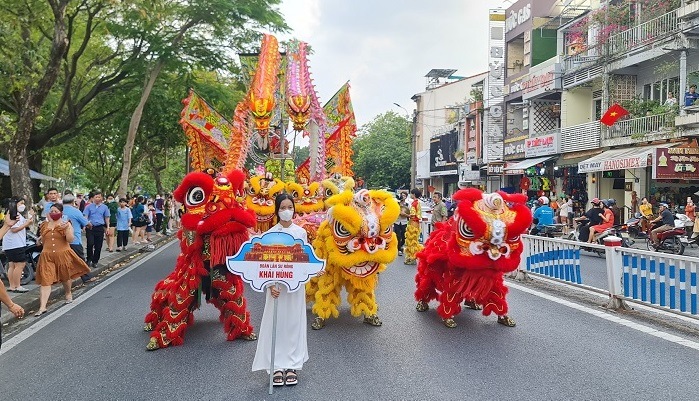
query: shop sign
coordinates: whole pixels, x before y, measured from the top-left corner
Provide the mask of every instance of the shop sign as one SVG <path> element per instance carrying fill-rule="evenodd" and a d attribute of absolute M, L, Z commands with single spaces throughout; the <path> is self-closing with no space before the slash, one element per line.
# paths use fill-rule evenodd
<path fill-rule="evenodd" d="M 503 141 L 505 117 L 503 112 L 504 102 L 503 88 L 504 84 L 504 61 L 504 34 L 505 16 L 501 10 L 491 10 L 489 18 L 489 53 L 488 57 L 489 69 L 489 74 L 486 81 L 488 94 L 484 122 L 485 133 L 483 146 L 484 152 L 484 160 L 489 161 L 503 161 Z"/>
<path fill-rule="evenodd" d="M 508 15 L 505 24 L 505 33 L 509 32 L 530 19 L 531 17 L 531 4 L 529 3 L 524 6 L 518 10 L 510 10 L 509 17 Z"/>
<path fill-rule="evenodd" d="M 487 175 L 502 175 L 504 172 L 504 163 L 488 163 L 487 168 Z"/>
<path fill-rule="evenodd" d="M 683 148 L 657 148 L 655 151 L 653 174 L 653 179 L 688 179 L 695 180 L 699 179 L 699 148 L 694 148 L 687 147 Z"/>
<path fill-rule="evenodd" d="M 472 169 L 472 165 L 468 164 L 460 164 L 459 167 L 459 181 L 463 182 L 474 181 L 480 181 L 480 169 L 474 170 Z"/>
<path fill-rule="evenodd" d="M 643 155 L 641 156 L 636 156 L 592 162 L 580 162 L 578 166 L 578 173 L 584 173 L 602 171 L 644 168 L 648 166 L 647 155 Z"/>
<path fill-rule="evenodd" d="M 457 175 L 457 163 L 455 155 L 458 143 L 458 133 L 456 129 L 453 130 L 443 135 L 437 137 L 433 137 L 430 142 L 430 175 Z"/>
<path fill-rule="evenodd" d="M 529 138 L 525 140 L 525 155 L 527 158 L 541 156 L 545 156 L 560 153 L 559 146 L 559 133 L 555 131 L 555 133 L 539 136 Z"/>
<path fill-rule="evenodd" d="M 525 143 L 526 137 L 518 137 L 512 139 L 505 144 L 504 151 L 505 160 L 509 160 L 525 158 Z"/>

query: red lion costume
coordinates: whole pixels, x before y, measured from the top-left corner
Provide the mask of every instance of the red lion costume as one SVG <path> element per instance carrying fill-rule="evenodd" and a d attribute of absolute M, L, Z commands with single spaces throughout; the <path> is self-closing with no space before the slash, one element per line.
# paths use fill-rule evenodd
<path fill-rule="evenodd" d="M 447 327 L 457 327 L 453 318 L 461 311 L 461 302 L 465 300 L 468 307 L 479 310 L 482 304 L 484 316 L 494 312 L 498 315 L 498 323 L 512 327 L 516 323 L 507 315 L 508 309 L 506 298 L 508 290 L 504 283 L 504 274 L 515 270 L 519 265 L 522 246 L 520 236 L 531 226 L 532 214 L 526 204 L 526 196 L 521 194 L 510 195 L 503 192 L 485 194 L 473 187 L 456 192 L 453 198 L 458 204 L 454 217 L 443 223 L 438 223 L 426 243 L 424 249 L 417 254 L 418 262 L 415 298 L 418 302 L 416 310 L 427 311 L 429 300 L 439 300 L 437 311 Z"/>
<path fill-rule="evenodd" d="M 199 306 L 199 290 L 206 296 L 206 300 L 218 308 L 229 341 L 241 337 L 248 340 L 256 340 L 243 292 L 243 283 L 240 277 L 229 272 L 225 265 L 226 255 L 234 255 L 249 237 L 248 230 L 256 226 L 256 215 L 242 206 L 245 174 L 237 169 L 219 176 L 211 168 L 206 172 L 195 172 L 188 174 L 174 193 L 174 199 L 184 204 L 186 212 L 182 217 L 182 228 L 178 234 L 181 252 L 177 259 L 174 271 L 156 285 L 152 297 L 151 310 L 145 317 L 145 331 L 152 331 L 147 350 L 153 350 L 183 343 L 186 329 L 193 321 L 193 310 Z"/>

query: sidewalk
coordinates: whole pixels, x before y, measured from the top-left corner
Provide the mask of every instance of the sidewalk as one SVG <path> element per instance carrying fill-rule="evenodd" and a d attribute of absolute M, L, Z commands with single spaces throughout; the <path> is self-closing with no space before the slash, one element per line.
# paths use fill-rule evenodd
<path fill-rule="evenodd" d="M 177 240 L 176 233 L 166 236 L 154 236 L 153 242 L 146 244 L 129 244 L 126 251 L 116 252 L 108 252 L 105 241 L 97 267 L 91 270 L 91 276 L 98 278 L 95 282 L 83 284 L 80 278 L 74 279 L 72 285 L 74 290 L 78 288 L 82 288 L 86 286 L 94 285 L 101 280 L 102 273 L 107 274 L 110 270 L 119 265 L 132 262 L 150 252 L 144 249 L 151 244 L 157 248 L 165 245 L 172 240 Z M 25 311 L 25 319 L 29 318 L 33 318 L 33 313 L 37 311 L 39 307 L 39 286 L 33 281 L 23 287 L 30 289 L 25 293 L 16 293 L 8 292 L 14 302 L 22 306 Z M 58 301 L 63 301 L 63 287 L 60 283 L 53 286 L 50 297 L 49 305 Z M 9 311 L 4 304 L 0 304 L 2 308 L 2 315 L 0 318 L 0 322 L 3 326 L 16 320 L 14 316 Z M 7 289 L 6 280 L 3 283 Z M 82 242 L 86 244 L 84 237 Z"/>

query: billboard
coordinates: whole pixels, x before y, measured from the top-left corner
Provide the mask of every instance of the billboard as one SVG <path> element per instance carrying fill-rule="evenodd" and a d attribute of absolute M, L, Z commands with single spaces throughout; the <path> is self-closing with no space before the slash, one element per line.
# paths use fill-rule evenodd
<path fill-rule="evenodd" d="M 457 129 L 452 129 L 451 131 L 439 136 L 433 137 L 430 142 L 430 175 L 454 175 L 458 174 L 458 167 L 455 153 L 458 148 L 458 133 Z"/>

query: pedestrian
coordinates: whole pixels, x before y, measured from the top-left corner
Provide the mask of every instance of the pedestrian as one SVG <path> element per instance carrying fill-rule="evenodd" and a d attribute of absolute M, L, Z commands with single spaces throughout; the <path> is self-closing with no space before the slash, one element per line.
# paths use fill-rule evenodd
<path fill-rule="evenodd" d="M 91 202 L 88 203 L 83 212 L 88 221 L 86 228 L 87 250 L 87 262 L 92 268 L 96 268 L 100 258 L 106 230 L 110 227 L 110 213 L 108 208 L 103 202 L 102 193 L 99 191 L 94 191 L 91 198 Z"/>
<path fill-rule="evenodd" d="M 409 207 L 406 202 L 406 198 L 407 196 L 406 192 L 401 192 L 399 195 L 399 202 L 400 211 L 399 216 L 394 225 L 394 232 L 396 233 L 398 244 L 398 255 L 401 256 L 403 255 L 403 248 L 405 244 L 405 234 L 409 216 Z"/>
<path fill-rule="evenodd" d="M 34 217 L 32 210 L 25 219 L 24 214 L 26 207 L 24 199 L 16 198 L 11 198 L 8 203 L 8 211 L 9 219 L 15 222 L 4 236 L 2 242 L 2 248 L 9 263 L 9 267 L 7 273 L 10 292 L 23 293 L 30 291 L 21 285 L 21 278 L 27 261 L 26 250 L 26 229 L 32 224 Z"/>
<path fill-rule="evenodd" d="M 172 204 L 172 196 L 169 194 L 165 194 L 164 199 L 164 203 L 162 211 L 163 211 L 163 219 L 162 224 L 161 231 L 158 231 L 163 235 L 169 235 Z"/>
<path fill-rule="evenodd" d="M 448 213 L 447 208 L 443 201 L 443 195 L 439 192 L 435 191 L 432 196 L 432 199 L 434 203 L 431 220 L 432 226 L 434 227 L 436 223 L 446 221 L 448 217 Z"/>
<path fill-rule="evenodd" d="M 696 93 L 697 85 L 693 84 L 689 86 L 689 91 L 685 93 L 685 100 L 684 104 L 686 108 L 687 107 L 694 105 L 694 103 L 698 98 L 699 100 L 699 93 Z"/>
<path fill-rule="evenodd" d="M 252 371 L 267 370 L 268 375 L 273 370 L 273 386 L 292 386 L 298 384 L 298 375 L 297 370 L 301 370 L 304 364 L 309 358 L 307 343 L 306 292 L 303 284 L 296 292 L 289 292 L 284 285 L 271 284 L 266 292 L 265 305 L 259 333 L 255 357 L 252 366 Z M 285 232 L 297 239 L 307 242 L 307 234 L 305 230 L 292 222 L 295 211 L 293 197 L 287 193 L 282 193 L 275 198 L 275 213 L 278 219 L 278 223 L 266 232 Z M 277 309 L 277 319 L 274 367 L 271 367 L 271 351 L 274 305 L 274 298 L 278 298 Z M 319 275 L 323 274 L 322 270 Z"/>
<path fill-rule="evenodd" d="M 41 215 L 42 220 L 46 219 L 51 206 L 54 203 L 59 202 L 58 195 L 58 191 L 56 187 L 52 187 L 48 189 L 47 194 L 47 199 L 44 203 Z"/>
<path fill-rule="evenodd" d="M 409 218 L 408 225 L 406 229 L 405 258 L 404 264 L 409 265 L 416 265 L 416 254 L 421 248 L 419 241 L 420 233 L 421 229 L 420 226 L 422 219 L 422 211 L 420 203 L 420 200 L 422 193 L 419 189 L 415 188 L 411 190 L 410 198 L 408 200 L 409 208 Z"/>
<path fill-rule="evenodd" d="M 572 201 L 569 197 L 565 195 L 561 195 L 557 203 L 559 204 L 558 211 L 560 223 L 564 225 L 564 233 L 567 233 L 568 224 L 569 224 L 568 220 L 568 216 L 572 209 Z"/>
<path fill-rule="evenodd" d="M 144 204 L 145 200 L 143 196 L 139 195 L 136 199 L 134 205 L 131 210 L 132 214 L 132 223 L 133 229 L 132 242 L 135 244 L 140 244 L 141 242 L 145 242 L 145 231 L 148 221 Z"/>
<path fill-rule="evenodd" d="M 116 212 L 119 207 L 119 204 L 116 200 L 113 194 L 108 194 L 106 204 L 108 208 L 110 213 L 109 222 L 109 226 L 106 231 L 107 244 L 107 248 L 108 252 L 114 252 L 116 240 Z"/>
<path fill-rule="evenodd" d="M 127 249 L 129 234 L 129 228 L 132 224 L 132 212 L 127 206 L 128 199 L 122 197 L 119 202 L 120 207 L 116 210 L 116 221 L 117 243 L 116 251 L 126 251 Z"/>
<path fill-rule="evenodd" d="M 76 196 L 77 199 L 76 200 L 77 206 L 81 213 L 82 212 L 83 212 L 86 206 L 86 202 L 83 196 L 84 196 L 83 193 L 77 193 Z"/>
<path fill-rule="evenodd" d="M 164 200 L 159 193 L 157 194 L 154 203 L 153 201 L 154 209 L 154 230 L 156 234 L 160 235 L 162 229 L 164 217 Z"/>
<path fill-rule="evenodd" d="M 64 195 L 62 200 L 63 206 L 63 219 L 70 221 L 73 231 L 73 239 L 69 245 L 74 252 L 81 260 L 85 260 L 83 244 L 82 243 L 82 233 L 88 223 L 88 221 L 82 213 L 75 207 L 76 201 L 75 197 L 71 194 Z M 89 274 L 86 274 L 81 277 L 83 284 L 97 280 Z"/>
<path fill-rule="evenodd" d="M 687 197 L 687 202 L 685 208 L 685 213 L 688 218 L 692 221 L 694 222 L 695 220 L 696 212 L 695 210 L 696 208 L 691 197 Z"/>
<path fill-rule="evenodd" d="M 0 302 L 2 302 L 15 317 L 21 319 L 24 315 L 25 311 L 21 306 L 13 302 L 6 290 L 4 284 L 0 280 Z M 0 229 L 0 238 L 1 240 L 9 230 L 16 222 L 15 220 L 11 220 L 7 214 L 2 225 Z M 0 324 L 0 348 L 2 344 L 2 324 Z M 1 307 L 0 309 L 0 318 L 1 316 Z"/>
<path fill-rule="evenodd" d="M 86 263 L 70 248 L 70 244 L 74 239 L 74 231 L 70 221 L 62 219 L 63 203 L 55 203 L 51 207 L 46 221 L 40 225 L 40 243 L 43 244 L 43 249 L 39 258 L 36 275 L 36 281 L 40 286 L 40 306 L 35 316 L 40 316 L 47 312 L 47 305 L 51 291 L 51 286 L 58 282 L 62 283 L 65 294 L 65 304 L 73 302 L 71 287 L 71 280 L 86 274 L 89 274 L 90 270 Z"/>
<path fill-rule="evenodd" d="M 147 205 L 147 209 L 146 213 L 148 222 L 145 228 L 145 242 L 152 242 L 152 235 L 155 230 L 154 229 L 156 218 L 155 207 L 153 202 L 149 202 Z"/>

